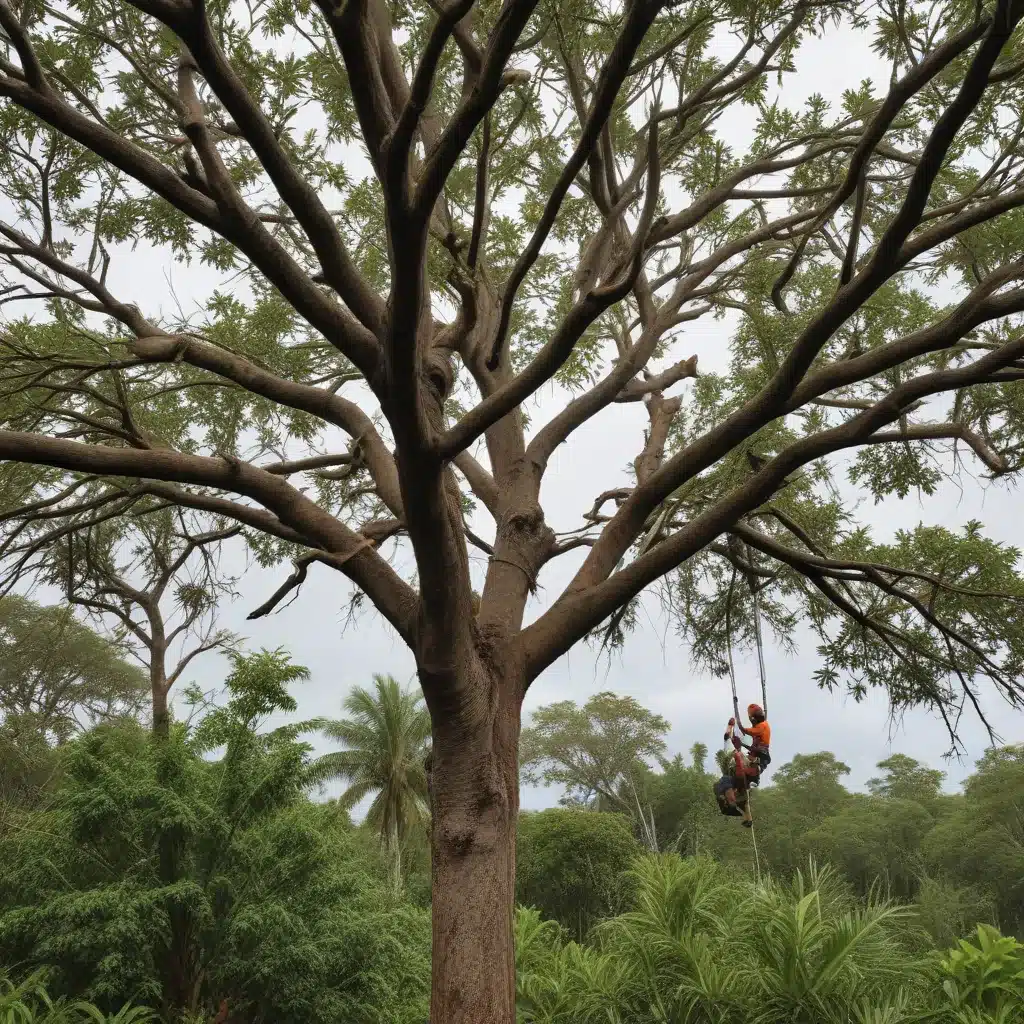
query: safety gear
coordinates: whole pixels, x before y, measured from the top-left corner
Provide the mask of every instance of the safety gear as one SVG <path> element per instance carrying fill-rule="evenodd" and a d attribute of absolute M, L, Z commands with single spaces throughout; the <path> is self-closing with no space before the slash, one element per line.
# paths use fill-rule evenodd
<path fill-rule="evenodd" d="M 747 712 L 748 718 L 752 719 L 758 716 L 763 719 L 765 717 L 763 709 L 759 705 L 751 703 L 747 708 Z"/>

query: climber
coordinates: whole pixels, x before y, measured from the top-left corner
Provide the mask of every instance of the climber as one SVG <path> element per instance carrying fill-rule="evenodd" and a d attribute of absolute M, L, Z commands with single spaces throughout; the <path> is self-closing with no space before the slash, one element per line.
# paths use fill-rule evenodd
<path fill-rule="evenodd" d="M 736 724 L 742 734 L 751 737 L 751 744 L 741 744 L 757 762 L 759 767 L 758 776 L 766 770 L 771 762 L 770 749 L 771 729 L 764 712 L 760 706 L 752 703 L 747 708 L 747 713 L 752 725 L 749 729 L 743 726 L 741 722 L 731 719 L 729 725 L 730 730 Z"/>
<path fill-rule="evenodd" d="M 730 774 L 724 775 L 714 787 L 715 795 L 723 815 L 742 817 L 744 827 L 752 827 L 752 819 L 749 808 L 748 792 L 750 787 L 757 784 L 760 772 L 759 762 L 752 754 L 745 758 L 742 753 L 743 748 L 739 738 L 733 734 L 733 722 L 731 721 L 725 736 L 726 741 L 731 741 L 734 748 L 732 770 Z"/>

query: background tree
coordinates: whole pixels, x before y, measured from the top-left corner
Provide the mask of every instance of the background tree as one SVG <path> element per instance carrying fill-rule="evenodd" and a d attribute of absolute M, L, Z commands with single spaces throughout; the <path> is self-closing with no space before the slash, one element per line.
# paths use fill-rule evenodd
<path fill-rule="evenodd" d="M 314 562 L 337 568 L 412 649 L 433 724 L 434 1023 L 514 1019 L 512 905 L 520 711 L 527 689 L 548 666 L 662 578 L 697 660 L 721 672 L 727 631 L 750 641 L 752 595 L 730 585 L 734 571 L 765 581 L 759 607 L 783 640 L 800 617 L 820 634 L 822 686 L 885 687 L 897 706 L 928 704 L 953 723 L 982 680 L 1015 701 L 1024 645 L 1018 552 L 989 540 L 975 523 L 958 532 L 923 526 L 884 542 L 860 529 L 832 486 L 838 457 L 853 451 L 852 476 L 879 498 L 934 489 L 962 454 L 999 477 L 1020 471 L 1023 270 L 1017 240 L 1022 188 L 1020 0 L 859 8 L 839 0 L 673 5 L 647 0 L 607 6 L 526 0 L 389 7 L 380 0 L 239 8 L 188 0 L 91 0 L 79 9 L 0 0 L 3 187 L 17 223 L 2 225 L 3 301 L 38 313 L 3 329 L 1 452 L 7 528 L 146 497 L 235 519 L 263 559 L 294 558 L 295 572 L 261 612 L 299 584 Z M 625 403 L 642 403 L 648 425 L 629 473 L 610 480 L 576 530 L 556 536 L 539 501 L 552 456 L 582 428 Z M 113 269 L 122 243 L 164 246 L 169 258 L 202 261 L 225 276 L 192 316 L 141 308 Z M 777 77 L 800 76 L 802 43 L 822 31 L 869 34 L 884 85 L 854 84 L 833 106 L 816 93 L 795 109 L 779 98 Z M 683 400 L 670 390 L 697 372 L 686 324 L 726 316 L 732 350 Z M 545 569 L 572 551 L 573 578 L 537 615 L 525 615 Z M 558 410 L 531 421 L 531 398 L 551 381 L 562 390 Z M 734 147 L 721 127 L 745 107 L 754 123 Z M 473 577 L 467 542 L 488 555 L 484 578 Z M 396 535 L 403 556 L 392 566 L 378 548 Z M 274 49 L 285 32 L 307 49 Z"/>
<path fill-rule="evenodd" d="M 791 881 L 817 853 L 807 836 L 819 824 L 844 813 L 852 798 L 841 781 L 851 770 L 830 752 L 797 755 L 787 764 L 772 766 L 767 785 L 759 788 L 753 798 L 755 815 L 771 825 L 759 831 L 757 841 L 762 868 L 775 877 Z M 708 850 L 718 857 L 747 871 L 754 868 L 754 860 L 749 837 L 737 836 L 737 829 L 723 828 L 729 822 L 719 815 L 718 827 L 709 834 Z"/>
<path fill-rule="evenodd" d="M 430 719 L 420 694 L 404 690 L 393 677 L 374 675 L 374 692 L 360 687 L 353 688 L 342 705 L 351 718 L 325 722 L 322 727 L 327 737 L 345 745 L 347 749 L 327 754 L 318 759 L 316 769 L 321 779 L 339 778 L 348 784 L 341 798 L 341 806 L 348 809 L 372 794 L 373 798 L 366 812 L 366 823 L 378 833 L 381 844 L 386 849 L 396 889 L 402 886 L 402 850 L 414 831 L 427 825 L 429 818 L 429 796 L 424 762 L 430 735 Z"/>
<path fill-rule="evenodd" d="M 931 803 L 939 796 L 945 773 L 941 771 L 929 768 L 907 755 L 897 753 L 878 763 L 877 767 L 885 772 L 882 776 L 869 779 L 867 783 L 868 791 L 875 795 L 890 798 L 912 800 L 922 804 Z"/>
<path fill-rule="evenodd" d="M 1024 744 L 990 750 L 977 763 L 976 770 L 967 781 L 963 798 L 925 839 L 925 852 L 930 871 L 942 877 L 964 883 L 990 895 L 995 906 L 996 922 L 1009 932 L 1024 937 L 1024 810 Z"/>
<path fill-rule="evenodd" d="M 663 765 L 661 772 L 648 772 L 643 784 L 650 815 L 653 820 L 660 850 L 673 850 L 681 854 L 696 855 L 707 851 L 707 842 L 719 813 L 714 801 L 709 798 L 717 778 L 707 771 L 708 747 L 697 742 L 691 749 L 691 761 L 688 765 L 680 754 Z"/>
<path fill-rule="evenodd" d="M 17 573 L 33 572 L 45 582 L 62 589 L 71 606 L 83 609 L 92 622 L 105 626 L 139 660 L 149 676 L 151 723 L 156 735 L 166 735 L 170 724 L 170 692 L 194 658 L 208 651 L 230 649 L 235 637 L 216 627 L 217 600 L 232 593 L 232 580 L 219 571 L 218 548 L 223 541 L 240 533 L 237 524 L 215 525 L 190 512 L 143 499 L 124 509 L 118 518 L 81 516 L 70 519 L 56 529 L 22 531 L 29 537 L 11 550 Z"/>
<path fill-rule="evenodd" d="M 517 872 L 516 899 L 522 906 L 539 909 L 546 919 L 557 921 L 577 940 L 581 940 L 597 922 L 629 909 L 631 894 L 626 874 L 642 851 L 633 833 L 633 821 L 626 815 L 569 809 L 550 809 L 520 815 L 517 832 Z"/>
<path fill-rule="evenodd" d="M 646 836 L 649 809 L 642 785 L 650 760 L 660 758 L 665 749 L 664 735 L 670 727 L 666 720 L 644 708 L 634 699 L 605 691 L 592 696 L 581 708 L 570 700 L 540 708 L 532 714 L 529 727 L 522 731 L 520 761 L 523 778 L 527 783 L 564 786 L 567 800 L 629 814 Z"/>
<path fill-rule="evenodd" d="M 147 680 L 139 668 L 126 660 L 124 648 L 101 637 L 76 619 L 72 607 L 41 606 L 22 596 L 12 594 L 0 599 L 0 728 L 9 735 L 35 731 L 50 743 L 60 743 L 100 721 L 134 716 L 145 703 Z"/>
<path fill-rule="evenodd" d="M 148 687 L 144 673 L 125 659 L 126 649 L 101 637 L 77 620 L 71 607 L 41 606 L 22 596 L 10 594 L 0 599 L 0 805 L 32 803 L 38 799 L 58 767 L 52 748 L 98 722 L 135 716 L 145 703 Z"/>

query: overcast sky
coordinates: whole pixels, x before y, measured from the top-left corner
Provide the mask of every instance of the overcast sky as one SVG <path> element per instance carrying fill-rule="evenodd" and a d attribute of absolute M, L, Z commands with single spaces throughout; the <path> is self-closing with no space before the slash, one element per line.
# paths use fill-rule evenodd
<path fill-rule="evenodd" d="M 250 637 L 250 647 L 285 647 L 313 673 L 310 681 L 296 690 L 301 717 L 340 715 L 342 698 L 353 685 L 369 685 L 373 673 L 387 673 L 412 684 L 415 666 L 404 644 L 368 609 L 354 626 L 342 631 L 349 590 L 341 575 L 316 564 L 296 600 L 269 618 L 247 624 L 244 616 L 268 597 L 290 570 L 249 567 L 243 550 L 238 546 L 227 553 L 227 565 L 244 573 L 238 599 L 222 607 L 221 625 Z M 798 653 L 786 657 L 768 635 L 766 656 L 775 766 L 799 753 L 830 749 L 851 767 L 850 785 L 863 786 L 879 760 L 898 750 L 947 769 L 950 787 L 960 782 L 988 742 L 980 724 L 966 718 L 961 731 L 969 753 L 966 762 L 942 765 L 939 759 L 948 746 L 942 722 L 924 713 L 909 714 L 901 725 L 891 725 L 885 694 L 875 693 L 859 705 L 844 696 L 818 691 L 812 677 L 818 663 L 813 636 L 801 629 L 795 638 Z M 582 702 L 603 688 L 630 695 L 671 721 L 670 752 L 684 752 L 698 740 L 714 747 L 732 710 L 728 681 L 696 673 L 654 600 L 648 600 L 640 626 L 612 662 L 581 645 L 551 668 L 531 687 L 526 710 L 564 698 Z M 645 415 L 641 406 L 618 406 L 575 434 L 572 443 L 561 447 L 547 474 L 542 499 L 550 525 L 557 530 L 576 528 L 598 492 L 628 482 L 627 469 L 641 446 Z M 983 520 L 990 536 L 1008 542 L 1020 531 L 1012 529 L 1017 496 L 1005 483 L 986 488 L 966 475 L 931 498 L 861 505 L 860 514 L 881 539 L 920 522 L 956 528 L 972 518 Z M 864 38 L 834 33 L 805 45 L 796 58 L 799 74 L 787 80 L 781 99 L 794 107 L 816 91 L 834 100 L 869 75 L 884 83 L 889 71 L 876 63 Z M 138 302 L 147 314 L 172 313 L 178 304 L 187 309 L 210 289 L 208 268 L 169 268 L 163 254 L 139 250 L 127 259 L 115 259 L 110 278 L 120 298 Z M 709 320 L 690 325 L 671 358 L 697 353 L 703 370 L 724 366 L 728 355 L 728 331 L 722 323 Z M 577 551 L 562 557 L 544 573 L 530 619 L 555 599 L 583 556 Z M 1005 742 L 1024 742 L 1024 718 L 987 701 Z M 218 655 L 194 661 L 193 679 L 212 689 L 223 679 L 226 664 Z M 737 662 L 741 705 L 760 696 L 756 659 Z M 742 150 L 747 142 L 751 115 L 739 114 L 723 124 L 727 136 Z M 559 793 L 530 788 L 523 793 L 524 808 L 553 805 Z M 558 408 L 558 396 L 548 393 L 531 417 L 539 426 Z M 494 529 L 485 515 L 473 525 L 489 539 Z"/>

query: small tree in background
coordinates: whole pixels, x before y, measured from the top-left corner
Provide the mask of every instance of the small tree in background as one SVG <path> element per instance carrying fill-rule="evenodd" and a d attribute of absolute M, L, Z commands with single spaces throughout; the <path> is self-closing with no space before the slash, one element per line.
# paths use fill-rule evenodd
<path fill-rule="evenodd" d="M 883 776 L 869 779 L 867 783 L 868 791 L 874 795 L 900 799 L 912 800 L 922 804 L 932 803 L 939 795 L 946 773 L 939 770 L 929 768 L 911 757 L 901 754 L 895 754 L 878 763 L 876 767 L 884 771 Z"/>
<path fill-rule="evenodd" d="M 76 619 L 72 607 L 41 606 L 17 594 L 0 598 L 0 729 L 12 735 L 35 731 L 52 743 L 61 743 L 98 722 L 135 716 L 145 704 L 148 681 L 141 669 L 128 661 L 125 647 L 107 641 Z"/>
<path fill-rule="evenodd" d="M 149 678 L 151 723 L 155 736 L 167 736 L 171 720 L 170 693 L 194 658 L 213 650 L 229 651 L 237 641 L 231 633 L 217 628 L 217 602 L 233 594 L 233 580 L 220 571 L 219 554 L 222 543 L 241 532 L 237 524 L 218 522 L 209 517 L 135 496 L 118 518 L 85 514 L 67 518 L 58 529 L 27 528 L 23 558 L 30 561 L 17 572 L 33 571 L 43 581 L 61 589 L 70 605 L 83 611 L 90 621 L 110 631 L 143 666 Z"/>
<path fill-rule="evenodd" d="M 0 599 L 0 807 L 29 805 L 38 800 L 55 773 L 58 761 L 52 747 L 64 742 L 95 723 L 136 716 L 145 705 L 149 686 L 145 674 L 128 660 L 126 648 L 100 636 L 78 621 L 70 607 L 40 606 L 22 596 L 10 594 Z"/>
<path fill-rule="evenodd" d="M 537 709 L 522 734 L 520 761 L 523 780 L 531 784 L 555 785 L 565 787 L 567 801 L 619 812 L 631 816 L 645 835 L 649 832 L 648 810 L 642 787 L 651 760 L 660 760 L 665 750 L 664 736 L 670 727 L 667 720 L 643 707 L 634 698 L 605 691 L 595 695 L 581 707 L 569 700 Z"/>
<path fill-rule="evenodd" d="M 517 874 L 516 899 L 522 906 L 537 908 L 546 918 L 559 922 L 576 940 L 582 940 L 596 922 L 624 911 L 629 905 L 630 886 L 627 873 L 642 850 L 633 833 L 633 822 L 627 815 L 597 812 L 591 813 L 577 809 L 551 809 L 538 812 L 521 814 L 517 831 Z"/>

